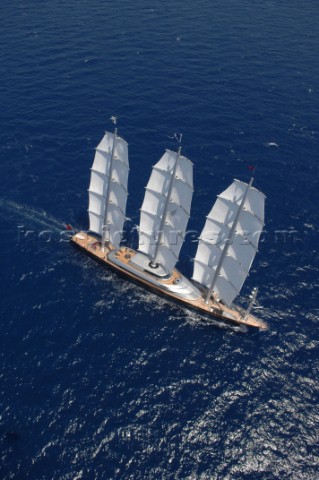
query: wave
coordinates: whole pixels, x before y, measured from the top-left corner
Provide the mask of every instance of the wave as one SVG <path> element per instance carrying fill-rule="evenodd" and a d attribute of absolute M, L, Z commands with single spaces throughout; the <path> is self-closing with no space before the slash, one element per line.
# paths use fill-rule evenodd
<path fill-rule="evenodd" d="M 32 207 L 25 204 L 20 204 L 14 201 L 4 199 L 0 199 L 0 215 L 4 218 L 16 221 L 28 223 L 28 226 L 38 228 L 50 230 L 56 232 L 60 232 L 65 230 L 65 224 L 63 221 L 56 218 L 44 210 L 39 208 Z"/>

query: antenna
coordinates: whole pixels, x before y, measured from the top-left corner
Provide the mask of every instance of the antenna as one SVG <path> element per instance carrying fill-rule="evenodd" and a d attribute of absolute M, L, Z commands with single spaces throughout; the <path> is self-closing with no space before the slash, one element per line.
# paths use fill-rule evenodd
<path fill-rule="evenodd" d="M 183 134 L 181 133 L 174 133 L 172 137 L 169 138 L 172 138 L 176 140 L 177 140 L 178 144 L 179 144 L 178 151 L 178 157 L 181 153 L 182 146 L 181 143 L 182 145 L 182 140 Z"/>
<path fill-rule="evenodd" d="M 177 140 L 177 141 L 181 146 L 183 134 L 181 133 L 174 133 L 172 138 L 176 140 Z"/>

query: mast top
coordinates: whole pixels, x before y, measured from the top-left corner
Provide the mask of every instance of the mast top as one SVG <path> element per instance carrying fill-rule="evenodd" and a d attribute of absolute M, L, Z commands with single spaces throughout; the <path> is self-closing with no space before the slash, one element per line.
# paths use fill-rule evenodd
<path fill-rule="evenodd" d="M 255 165 L 247 165 L 248 171 L 249 169 L 251 176 L 250 185 L 250 187 L 254 178 L 256 167 Z"/>
<path fill-rule="evenodd" d="M 115 116 L 111 116 L 110 118 L 114 125 L 115 126 L 114 131 L 114 135 L 117 135 L 117 117 Z"/>
<path fill-rule="evenodd" d="M 181 153 L 182 145 L 181 146 L 182 142 L 182 138 L 183 134 L 179 133 L 174 133 L 173 137 L 172 138 L 176 139 L 179 145 L 177 154 L 178 156 L 179 157 Z"/>

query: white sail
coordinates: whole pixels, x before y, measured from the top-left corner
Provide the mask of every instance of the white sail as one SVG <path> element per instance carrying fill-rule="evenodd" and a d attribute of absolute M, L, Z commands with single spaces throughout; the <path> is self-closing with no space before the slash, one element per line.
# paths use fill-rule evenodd
<path fill-rule="evenodd" d="M 169 274 L 173 269 L 177 261 L 184 237 L 189 216 L 193 191 L 193 175 L 192 164 L 186 157 L 167 149 L 165 153 L 154 167 L 146 189 L 144 201 L 142 205 L 139 232 L 139 250 L 147 254 L 154 263 L 159 263 Z"/>
<path fill-rule="evenodd" d="M 104 231 L 105 241 L 111 242 L 118 249 L 121 240 L 126 208 L 127 194 L 127 187 L 129 166 L 128 161 L 128 144 L 121 138 L 116 135 L 115 146 L 114 145 L 114 133 L 106 132 L 103 138 L 97 147 L 93 164 L 91 171 L 91 177 L 89 189 L 89 229 L 103 237 Z"/>
<path fill-rule="evenodd" d="M 255 188 L 235 179 L 232 184 L 217 198 L 216 202 L 208 216 L 203 230 L 199 239 L 199 243 L 194 262 L 193 280 L 209 288 L 213 285 L 213 290 L 229 307 L 234 299 L 239 293 L 248 274 L 253 260 L 257 251 L 259 239 L 264 225 L 264 210 L 265 196 Z"/>

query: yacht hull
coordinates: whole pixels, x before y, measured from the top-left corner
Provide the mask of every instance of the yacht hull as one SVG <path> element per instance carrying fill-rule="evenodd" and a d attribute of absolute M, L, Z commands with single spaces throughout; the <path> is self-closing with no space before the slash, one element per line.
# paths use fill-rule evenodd
<path fill-rule="evenodd" d="M 207 304 L 205 300 L 205 292 L 175 269 L 170 276 L 162 276 L 152 275 L 149 270 L 144 270 L 139 263 L 134 263 L 134 258 L 141 254 L 130 248 L 126 247 L 121 247 L 117 253 L 112 245 L 106 245 L 103 251 L 100 241 L 92 235 L 85 232 L 78 232 L 71 239 L 71 243 L 76 247 L 102 265 L 107 267 L 123 277 L 134 283 L 142 286 L 146 289 L 183 307 L 197 312 L 207 320 L 217 320 L 235 325 L 240 325 L 265 330 L 268 328 L 267 324 L 253 315 L 247 315 L 237 307 L 235 308 L 230 308 L 212 299 Z"/>

